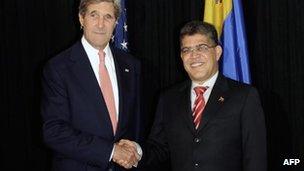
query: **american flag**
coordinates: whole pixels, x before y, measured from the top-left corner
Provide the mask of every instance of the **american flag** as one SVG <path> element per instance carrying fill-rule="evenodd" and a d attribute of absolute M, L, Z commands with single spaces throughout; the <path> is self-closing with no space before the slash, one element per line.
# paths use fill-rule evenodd
<path fill-rule="evenodd" d="M 128 45 L 127 28 L 127 11 L 125 5 L 125 1 L 127 0 L 116 0 L 120 3 L 121 9 L 121 13 L 119 18 L 116 24 L 117 24 L 115 29 L 115 33 L 112 37 L 112 41 L 115 45 L 116 47 L 126 51 L 128 51 Z"/>
<path fill-rule="evenodd" d="M 127 27 L 127 11 L 125 6 L 125 2 L 128 0 L 115 0 L 118 1 L 120 3 L 121 7 L 121 13 L 119 18 L 116 24 L 115 33 L 112 38 L 112 42 L 116 47 L 128 52 L 129 52 L 128 47 Z M 135 134 L 134 140 L 137 142 L 142 141 L 143 137 L 143 126 L 141 125 L 142 123 L 142 115 L 141 117 L 139 112 L 134 118 L 132 121 L 131 128 Z"/>

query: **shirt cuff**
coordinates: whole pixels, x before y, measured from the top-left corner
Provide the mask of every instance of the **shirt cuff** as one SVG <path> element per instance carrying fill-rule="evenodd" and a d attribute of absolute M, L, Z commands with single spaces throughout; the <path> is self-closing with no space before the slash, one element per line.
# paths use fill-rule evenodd
<path fill-rule="evenodd" d="M 140 157 L 139 162 L 141 160 L 143 153 L 142 149 L 138 143 L 134 142 L 135 146 L 136 144 L 136 149 L 138 154 Z M 137 167 L 138 163 L 138 162 L 134 164 L 133 167 Z"/>
<path fill-rule="evenodd" d="M 114 153 L 115 145 L 114 145 L 110 156 L 109 161 L 111 161 Z"/>

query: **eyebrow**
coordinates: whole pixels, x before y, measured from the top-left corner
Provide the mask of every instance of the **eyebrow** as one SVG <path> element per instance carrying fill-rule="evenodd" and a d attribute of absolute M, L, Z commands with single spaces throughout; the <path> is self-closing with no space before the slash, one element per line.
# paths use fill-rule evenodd
<path fill-rule="evenodd" d="M 95 10 L 94 10 L 90 12 L 90 14 L 97 13 L 99 13 Z"/>
<path fill-rule="evenodd" d="M 209 47 L 209 45 L 205 43 L 201 43 L 199 44 L 194 46 L 182 47 L 180 48 L 189 48 L 201 46 L 203 45 Z"/>

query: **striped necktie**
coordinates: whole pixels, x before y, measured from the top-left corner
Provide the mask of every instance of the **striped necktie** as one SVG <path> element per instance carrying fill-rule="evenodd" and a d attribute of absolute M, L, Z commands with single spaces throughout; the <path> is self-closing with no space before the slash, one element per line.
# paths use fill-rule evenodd
<path fill-rule="evenodd" d="M 206 87 L 202 87 L 198 86 L 199 87 L 195 87 L 194 90 L 196 94 L 196 98 L 194 103 L 193 114 L 193 121 L 196 129 L 198 129 L 199 126 L 201 121 L 202 113 L 205 107 L 205 101 L 203 96 L 204 92 L 208 89 Z"/>

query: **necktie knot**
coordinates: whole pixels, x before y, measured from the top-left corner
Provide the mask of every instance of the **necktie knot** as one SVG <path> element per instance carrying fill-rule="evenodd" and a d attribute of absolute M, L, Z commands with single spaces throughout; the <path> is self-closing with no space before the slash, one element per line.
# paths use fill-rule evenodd
<path fill-rule="evenodd" d="M 207 89 L 209 87 L 198 86 L 194 88 L 194 90 L 196 94 L 196 96 L 198 96 L 204 94 L 204 93 Z"/>
<path fill-rule="evenodd" d="M 104 63 L 105 59 L 105 52 L 102 50 L 101 49 L 98 53 L 100 62 L 103 63 Z"/>

